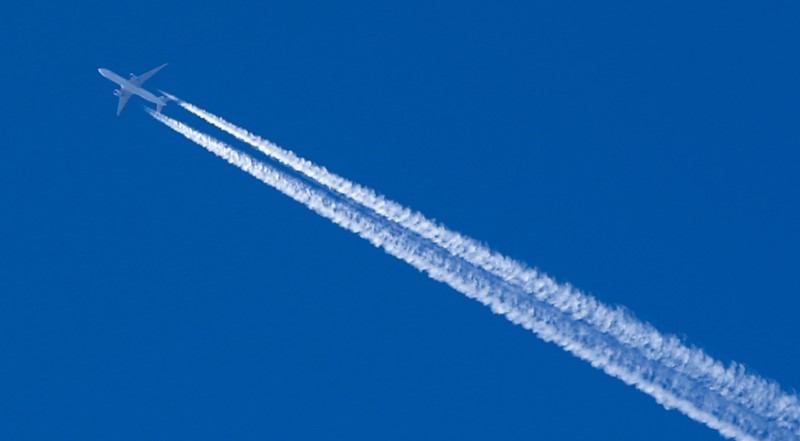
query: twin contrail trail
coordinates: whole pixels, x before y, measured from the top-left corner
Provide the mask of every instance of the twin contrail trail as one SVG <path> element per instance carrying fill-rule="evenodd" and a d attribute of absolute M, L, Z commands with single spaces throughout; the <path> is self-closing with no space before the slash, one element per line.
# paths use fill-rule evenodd
<path fill-rule="evenodd" d="M 586 321 L 618 339 L 621 343 L 640 350 L 648 358 L 665 364 L 685 374 L 727 398 L 754 409 L 766 417 L 789 422 L 800 420 L 800 407 L 796 396 L 783 393 L 778 385 L 747 373 L 741 366 L 734 364 L 727 368 L 698 348 L 689 348 L 674 336 L 664 336 L 651 326 L 640 321 L 621 308 L 611 308 L 567 285 L 559 285 L 551 278 L 518 262 L 494 252 L 476 241 L 450 230 L 395 202 L 388 200 L 374 191 L 347 180 L 221 118 L 182 100 L 177 100 L 182 107 L 204 120 L 254 147 L 285 165 L 437 244 L 446 250 L 520 288 L 577 319 Z"/>
<path fill-rule="evenodd" d="M 315 188 L 164 115 L 150 112 L 154 118 L 264 182 L 422 271 L 505 315 L 513 322 L 532 330 L 542 339 L 553 342 L 596 367 L 649 394 L 667 408 L 675 408 L 729 437 L 740 439 L 795 439 L 800 436 L 800 407 L 796 396 L 784 393 L 778 385 L 746 372 L 737 364 L 726 368 L 701 350 L 687 347 L 674 336 L 664 335 L 620 308 L 611 308 L 520 263 L 492 251 L 472 239 L 451 231 L 421 215 L 328 171 L 189 103 L 177 101 L 186 109 L 332 191 Z"/>

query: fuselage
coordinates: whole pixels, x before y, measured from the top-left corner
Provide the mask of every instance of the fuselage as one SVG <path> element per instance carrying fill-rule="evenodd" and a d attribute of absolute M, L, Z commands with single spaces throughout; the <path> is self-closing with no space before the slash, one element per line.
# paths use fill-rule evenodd
<path fill-rule="evenodd" d="M 161 99 L 150 92 L 140 87 L 133 84 L 129 81 L 123 78 L 112 71 L 101 67 L 98 71 L 104 77 L 118 84 L 120 88 L 131 93 L 132 94 L 137 95 L 157 105 L 162 106 L 166 104 L 165 100 Z"/>

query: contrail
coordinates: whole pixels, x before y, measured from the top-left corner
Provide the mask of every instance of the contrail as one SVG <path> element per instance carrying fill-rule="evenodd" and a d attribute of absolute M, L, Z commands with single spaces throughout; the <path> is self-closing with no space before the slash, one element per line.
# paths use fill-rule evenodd
<path fill-rule="evenodd" d="M 645 357 L 639 350 L 620 344 L 614 337 L 583 320 L 576 320 L 567 313 L 522 291 L 519 287 L 451 253 L 416 233 L 369 212 L 347 199 L 314 187 L 258 161 L 213 138 L 168 117 L 149 111 L 154 118 L 203 147 L 330 220 L 367 240 L 430 276 L 491 307 L 493 311 L 506 315 L 509 320 L 535 332 L 542 339 L 553 342 L 578 357 L 588 361 L 594 366 L 649 394 L 667 408 L 675 408 L 727 436 L 742 440 L 768 439 L 773 440 L 795 439 L 797 434 L 783 423 L 765 417 L 752 409 L 700 384 L 697 380 L 665 364 Z"/>
<path fill-rule="evenodd" d="M 339 176 L 273 143 L 183 100 L 171 96 L 185 109 L 220 129 L 249 144 L 268 156 L 358 203 L 393 222 L 442 247 L 452 254 L 495 275 L 508 283 L 518 286 L 526 292 L 568 314 L 574 319 L 586 321 L 601 331 L 611 335 L 623 344 L 640 351 L 647 358 L 664 364 L 690 377 L 709 389 L 716 391 L 726 398 L 748 407 L 768 419 L 772 419 L 800 434 L 800 401 L 796 395 L 784 393 L 778 384 L 749 373 L 737 362 L 727 367 L 698 348 L 688 347 L 675 336 L 662 334 L 652 326 L 639 320 L 625 309 L 610 307 L 566 284 L 558 284 L 550 277 L 519 262 L 495 252 L 479 242 L 451 230 L 367 188 Z"/>

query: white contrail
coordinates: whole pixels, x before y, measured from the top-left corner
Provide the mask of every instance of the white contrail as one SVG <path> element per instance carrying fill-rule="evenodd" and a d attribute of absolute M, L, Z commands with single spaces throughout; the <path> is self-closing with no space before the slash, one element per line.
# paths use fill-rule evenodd
<path fill-rule="evenodd" d="M 650 325 L 642 322 L 624 309 L 610 307 L 568 285 L 556 283 L 553 279 L 519 262 L 495 252 L 477 241 L 453 231 L 371 190 L 339 176 L 275 144 L 185 101 L 172 97 L 185 109 L 222 130 L 251 145 L 272 158 L 430 241 L 442 247 L 452 254 L 486 270 L 577 319 L 585 321 L 614 337 L 621 343 L 641 351 L 649 359 L 658 361 L 690 377 L 727 398 L 750 408 L 766 418 L 776 420 L 800 433 L 800 401 L 796 395 L 784 393 L 779 385 L 747 372 L 742 365 L 733 362 L 728 368 L 698 348 L 687 347 L 676 336 L 664 335 Z"/>
<path fill-rule="evenodd" d="M 337 224 L 353 232 L 430 276 L 491 307 L 493 311 L 504 314 L 509 320 L 535 332 L 542 339 L 553 342 L 596 367 L 649 394 L 667 408 L 675 408 L 727 436 L 741 440 L 768 439 L 776 440 L 793 439 L 795 435 L 788 428 L 764 418 L 746 406 L 733 402 L 717 392 L 701 386 L 692 378 L 670 367 L 644 357 L 641 352 L 620 344 L 616 339 L 581 320 L 576 320 L 562 311 L 523 292 L 517 287 L 437 246 L 429 244 L 414 233 L 382 218 L 364 211 L 350 201 L 311 186 L 298 179 L 291 177 L 173 119 L 150 111 L 154 118 L 229 162 Z"/>

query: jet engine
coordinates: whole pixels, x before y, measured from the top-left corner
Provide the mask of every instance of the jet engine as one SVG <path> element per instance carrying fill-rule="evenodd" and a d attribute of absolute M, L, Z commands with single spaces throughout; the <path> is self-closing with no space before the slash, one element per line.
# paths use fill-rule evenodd
<path fill-rule="evenodd" d="M 115 89 L 113 92 L 114 96 L 121 97 L 122 95 L 122 91 L 118 89 Z"/>

